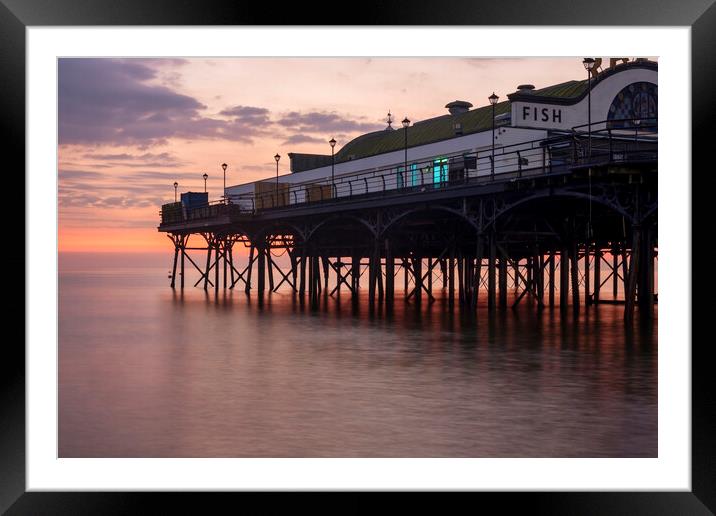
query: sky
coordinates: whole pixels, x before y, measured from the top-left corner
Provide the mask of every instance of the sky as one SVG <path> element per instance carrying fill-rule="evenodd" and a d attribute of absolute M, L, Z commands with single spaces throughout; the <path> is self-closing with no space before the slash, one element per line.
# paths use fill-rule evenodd
<path fill-rule="evenodd" d="M 320 58 L 60 59 L 58 67 L 58 195 L 59 221 L 58 243 L 60 252 L 84 251 L 142 252 L 174 249 L 165 235 L 157 232 L 161 204 L 174 201 L 174 181 L 179 183 L 178 191 L 204 191 L 203 173 L 210 175 L 207 184 L 210 200 L 222 195 L 223 175 L 220 164 L 227 163 L 227 186 L 275 176 L 275 153 L 281 154 L 280 173 L 289 173 L 288 152 L 330 154 L 329 139 L 336 138 L 336 150 L 356 136 L 386 127 L 386 115 L 390 109 L 397 126 L 406 115 L 413 122 L 446 114 L 445 103 L 463 99 L 478 107 L 485 106 L 493 90 L 502 100 L 520 84 L 533 84 L 537 88 L 586 77 L 580 57 L 568 58 Z"/>

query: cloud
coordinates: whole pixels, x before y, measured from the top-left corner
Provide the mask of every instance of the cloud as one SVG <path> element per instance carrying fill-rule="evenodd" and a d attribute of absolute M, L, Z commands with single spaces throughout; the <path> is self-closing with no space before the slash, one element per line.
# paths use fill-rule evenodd
<path fill-rule="evenodd" d="M 312 111 L 303 113 L 295 111 L 284 114 L 276 123 L 291 130 L 311 133 L 330 134 L 336 132 L 342 132 L 353 133 L 360 132 L 364 133 L 378 130 L 384 127 L 380 124 L 361 121 L 365 119 L 364 117 L 350 118 L 342 116 L 334 112 L 316 111 Z"/>
<path fill-rule="evenodd" d="M 284 140 L 283 144 L 286 145 L 292 144 L 311 143 L 328 143 L 325 139 L 312 136 L 300 133 L 298 133 L 290 136 Z"/>
<path fill-rule="evenodd" d="M 116 166 L 138 168 L 152 168 L 175 167 L 185 165 L 185 163 L 180 160 L 175 156 L 167 152 L 160 153 L 146 153 L 139 155 L 127 154 L 129 153 L 106 154 L 88 153 L 83 155 L 83 158 L 95 161 L 100 161 L 111 162 L 110 166 Z"/>
<path fill-rule="evenodd" d="M 143 148 L 153 145 L 167 143 L 168 138 L 197 139 L 220 139 L 249 142 L 258 131 L 243 118 L 237 117 L 233 120 L 214 119 L 201 114 L 207 107 L 193 97 L 179 93 L 166 86 L 151 83 L 161 79 L 151 60 L 93 59 L 64 58 L 59 60 L 58 70 L 59 122 L 59 144 L 110 145 L 137 145 Z M 167 60 L 157 60 L 157 66 L 166 65 Z"/>
<path fill-rule="evenodd" d="M 235 121 L 240 121 L 246 123 L 258 123 L 260 124 L 269 123 L 269 110 L 265 108 L 237 105 L 237 106 L 226 108 L 218 114 L 229 117 L 233 117 Z"/>

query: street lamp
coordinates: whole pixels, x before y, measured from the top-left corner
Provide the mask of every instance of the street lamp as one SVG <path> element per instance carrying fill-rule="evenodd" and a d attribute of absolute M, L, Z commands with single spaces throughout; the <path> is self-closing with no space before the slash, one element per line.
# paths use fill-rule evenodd
<path fill-rule="evenodd" d="M 406 116 L 402 121 L 402 125 L 404 129 L 404 173 L 407 178 L 407 169 L 408 171 L 407 162 L 407 153 L 408 143 L 407 134 L 407 130 L 410 124 L 410 120 Z"/>
<path fill-rule="evenodd" d="M 226 198 L 226 192 L 225 194 L 226 186 L 226 170 L 228 166 L 225 162 L 221 166 L 223 170 L 223 195 L 224 201 Z"/>
<path fill-rule="evenodd" d="M 595 60 L 592 58 L 584 58 L 583 65 L 588 74 L 588 157 L 591 158 L 591 82 L 592 70 L 595 65 Z"/>
<path fill-rule="evenodd" d="M 489 101 L 492 106 L 492 141 L 491 150 L 492 154 L 491 161 L 491 175 L 494 180 L 494 162 L 495 158 L 494 154 L 495 150 L 495 107 L 500 97 L 494 93 L 488 97 Z"/>
<path fill-rule="evenodd" d="M 175 191 L 175 204 L 177 201 L 177 194 L 178 182 L 174 182 L 173 184 Z"/>
<path fill-rule="evenodd" d="M 208 174 L 206 173 L 204 173 L 202 177 L 203 177 L 204 181 L 204 191 L 206 194 L 207 190 L 207 184 Z"/>
<path fill-rule="evenodd" d="M 278 181 L 279 173 L 279 161 L 281 157 L 278 153 L 274 156 L 274 158 L 276 162 L 276 205 L 278 205 L 278 189 L 279 185 Z"/>
<path fill-rule="evenodd" d="M 334 195 L 335 185 L 334 179 L 335 157 L 334 152 L 334 148 L 336 144 L 336 141 L 333 137 L 329 142 L 331 149 L 332 162 L 331 175 L 332 191 L 332 195 Z"/>

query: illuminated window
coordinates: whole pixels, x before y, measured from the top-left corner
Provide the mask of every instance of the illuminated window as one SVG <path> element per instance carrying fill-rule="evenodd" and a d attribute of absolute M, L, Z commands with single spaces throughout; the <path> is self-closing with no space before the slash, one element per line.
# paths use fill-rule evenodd
<path fill-rule="evenodd" d="M 433 161 L 433 183 L 437 185 L 447 182 L 448 178 L 448 158 L 440 158 Z"/>
<path fill-rule="evenodd" d="M 416 186 L 420 184 L 421 184 L 420 172 L 419 172 L 417 164 L 414 163 L 410 165 L 410 180 L 411 186 Z"/>

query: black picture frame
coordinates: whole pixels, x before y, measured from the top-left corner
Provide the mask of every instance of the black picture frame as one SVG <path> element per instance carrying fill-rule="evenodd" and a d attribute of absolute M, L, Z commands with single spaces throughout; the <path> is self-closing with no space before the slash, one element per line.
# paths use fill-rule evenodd
<path fill-rule="evenodd" d="M 713 0 L 648 0 L 585 2 L 570 0 L 549 0 L 526 2 L 479 3 L 462 0 L 449 5 L 429 2 L 363 2 L 360 9 L 351 9 L 352 17 L 341 15 L 339 24 L 366 25 L 543 25 L 690 26 L 692 39 L 692 169 L 709 173 L 710 128 L 715 106 L 716 5 Z M 260 3 L 161 0 L 147 1 L 85 0 L 0 0 L 0 73 L 4 158 L 12 157 L 15 171 L 25 167 L 25 30 L 27 26 L 148 25 L 217 25 L 336 24 L 326 16 L 338 11 L 323 3 L 311 8 L 303 3 L 282 6 L 280 11 Z M 710 514 L 716 512 L 716 464 L 713 417 L 716 411 L 713 384 L 710 380 L 710 339 L 706 337 L 692 346 L 692 488 L 691 492 L 479 493 L 484 501 L 496 502 L 506 511 L 528 507 L 531 513 L 568 514 Z M 25 492 L 25 351 L 20 339 L 7 339 L 3 344 L 3 357 L 0 361 L 0 512 L 11 514 L 112 514 L 144 511 L 150 495 L 137 493 L 95 493 Z M 25 232 L 16 224 L 5 229 L 15 245 L 10 263 L 16 271 L 24 261 Z M 707 214 L 692 210 L 692 235 L 713 235 Z M 693 322 L 707 320 L 707 312 L 715 303 L 691 300 Z M 692 256 L 706 256 L 707 238 L 693 239 Z M 9 313 L 11 320 L 19 320 L 26 304 L 14 300 Z M 164 493 L 150 496 L 164 504 L 176 500 L 185 507 L 186 500 Z M 21 191 L 27 198 L 23 181 L 13 191 Z M 690 345 L 686 342 L 669 345 Z"/>

